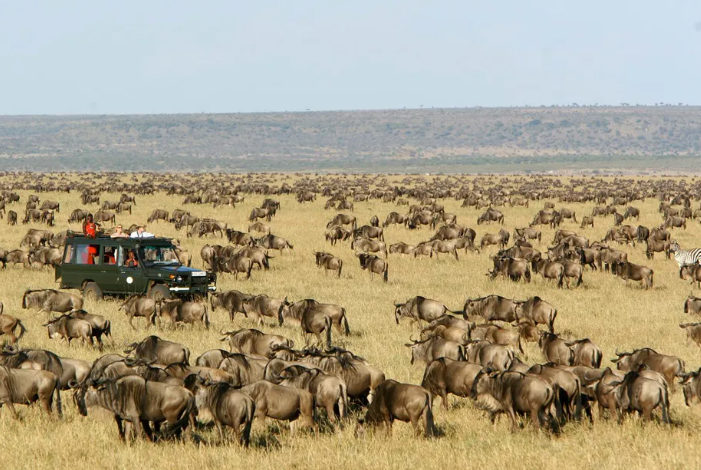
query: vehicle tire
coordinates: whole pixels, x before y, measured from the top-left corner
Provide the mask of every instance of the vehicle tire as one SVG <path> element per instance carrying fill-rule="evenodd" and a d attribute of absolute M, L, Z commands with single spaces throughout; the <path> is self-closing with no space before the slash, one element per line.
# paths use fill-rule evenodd
<path fill-rule="evenodd" d="M 103 293 L 100 287 L 94 282 L 87 282 L 83 288 L 83 298 L 97 301 L 103 299 Z"/>
<path fill-rule="evenodd" d="M 162 284 L 159 284 L 152 287 L 149 292 L 148 297 L 152 299 L 157 301 L 162 300 L 167 300 L 173 297 L 168 287 Z"/>

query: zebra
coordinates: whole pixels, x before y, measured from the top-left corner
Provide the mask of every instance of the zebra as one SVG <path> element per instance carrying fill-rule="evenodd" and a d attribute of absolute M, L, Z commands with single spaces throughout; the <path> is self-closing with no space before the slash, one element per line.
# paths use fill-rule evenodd
<path fill-rule="evenodd" d="M 673 241 L 670 245 L 670 252 L 674 253 L 674 257 L 679 265 L 680 269 L 684 266 L 697 264 L 701 264 L 701 248 L 697 248 L 689 250 L 682 250 L 677 242 Z"/>

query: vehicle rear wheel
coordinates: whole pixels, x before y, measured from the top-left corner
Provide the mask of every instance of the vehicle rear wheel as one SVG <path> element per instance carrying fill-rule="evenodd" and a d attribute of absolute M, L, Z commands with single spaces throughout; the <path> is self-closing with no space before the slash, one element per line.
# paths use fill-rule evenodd
<path fill-rule="evenodd" d="M 164 285 L 160 284 L 154 286 L 150 289 L 148 297 L 156 301 L 165 300 L 170 299 L 172 296 L 170 291 L 168 287 Z"/>
<path fill-rule="evenodd" d="M 103 299 L 103 293 L 100 287 L 94 282 L 89 282 L 84 285 L 83 291 L 83 298 L 96 301 Z"/>

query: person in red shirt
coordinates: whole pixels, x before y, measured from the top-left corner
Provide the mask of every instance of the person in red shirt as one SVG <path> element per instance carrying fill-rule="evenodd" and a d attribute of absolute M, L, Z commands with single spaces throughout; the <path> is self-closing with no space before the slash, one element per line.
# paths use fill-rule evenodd
<path fill-rule="evenodd" d="M 83 233 L 88 237 L 95 238 L 97 234 L 97 231 L 99 227 L 99 224 L 96 224 L 93 220 L 93 214 L 88 214 L 83 224 Z"/>

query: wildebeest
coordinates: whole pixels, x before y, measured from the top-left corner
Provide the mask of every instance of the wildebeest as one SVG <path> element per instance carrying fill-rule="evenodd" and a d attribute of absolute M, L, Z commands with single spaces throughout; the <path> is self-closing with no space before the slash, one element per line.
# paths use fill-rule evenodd
<path fill-rule="evenodd" d="M 685 365 L 684 361 L 678 357 L 661 354 L 650 348 L 642 348 L 630 352 L 616 353 L 617 357 L 611 361 L 617 364 L 617 369 L 624 372 L 635 371 L 642 365 L 662 374 L 671 388 L 674 389 L 674 379 L 678 377 L 683 377 L 684 373 Z"/>
<path fill-rule="evenodd" d="M 667 388 L 665 384 L 645 377 L 641 375 L 636 371 L 630 371 L 625 376 L 622 382 L 614 388 L 613 392 L 616 399 L 616 403 L 620 410 L 627 412 L 637 411 L 643 416 L 645 420 L 650 421 L 652 417 L 652 413 L 656 407 L 661 408 L 662 416 L 662 423 L 670 424 L 669 413 L 669 400 Z M 621 413 L 619 420 L 623 417 Z"/>
<path fill-rule="evenodd" d="M 325 240 L 330 242 L 332 246 L 336 244 L 338 240 L 344 241 L 350 238 L 352 234 L 351 231 L 339 226 L 334 226 L 327 231 L 325 235 Z"/>
<path fill-rule="evenodd" d="M 169 300 L 161 300 L 156 303 L 156 316 L 151 316 L 152 322 L 158 317 L 160 319 L 167 318 L 173 327 L 178 323 L 191 324 L 198 322 L 202 323 L 207 330 L 210 325 L 210 321 L 206 305 L 198 302 L 188 301 L 181 299 L 171 299 Z"/>
<path fill-rule="evenodd" d="M 497 222 L 503 225 L 504 223 L 504 215 L 499 211 L 492 208 L 488 208 L 477 220 L 477 224 L 480 225 L 483 223 L 487 223 L 493 221 Z"/>
<path fill-rule="evenodd" d="M 509 279 L 514 282 L 518 282 L 523 278 L 525 282 L 531 283 L 531 272 L 528 266 L 528 262 L 526 259 L 506 257 L 504 256 L 497 256 L 495 257 L 491 257 L 493 261 L 493 269 L 488 271 L 487 275 L 492 279 L 494 279 L 498 276 L 502 276 Z"/>
<path fill-rule="evenodd" d="M 683 324 L 679 324 L 679 327 L 685 330 L 687 334 L 687 345 L 693 341 L 697 346 L 701 347 L 701 323 L 685 323 Z"/>
<path fill-rule="evenodd" d="M 351 248 L 357 252 L 374 253 L 384 253 L 385 257 L 387 257 L 387 250 L 386 245 L 383 241 L 372 240 L 365 238 L 355 238 L 351 243 Z"/>
<path fill-rule="evenodd" d="M 267 249 L 272 249 L 281 251 L 287 249 L 291 254 L 291 251 L 294 247 L 290 242 L 283 238 L 270 234 L 269 234 L 261 238 L 254 240 L 256 244 L 263 247 Z"/>
<path fill-rule="evenodd" d="M 549 260 L 541 260 L 533 263 L 532 264 L 533 271 L 538 273 L 545 279 L 552 279 L 556 281 L 558 289 L 563 286 L 564 272 L 565 271 L 564 267 L 561 263 Z"/>
<path fill-rule="evenodd" d="M 272 215 L 268 209 L 262 208 L 253 208 L 249 216 L 249 221 L 253 222 L 260 218 L 265 218 L 270 223 Z"/>
<path fill-rule="evenodd" d="M 410 363 L 413 364 L 418 361 L 429 363 L 435 359 L 442 357 L 446 357 L 457 360 L 464 360 L 465 356 L 465 351 L 463 346 L 459 343 L 439 337 L 431 337 L 424 340 L 417 341 L 412 339 L 412 343 L 404 344 L 411 349 L 412 354 Z"/>
<path fill-rule="evenodd" d="M 119 310 L 125 311 L 130 325 L 135 331 L 136 329 L 132 321 L 134 317 L 142 317 L 147 319 L 147 326 L 153 323 L 156 312 L 156 301 L 140 295 L 138 294 L 133 294 L 126 299 L 119 307 Z"/>
<path fill-rule="evenodd" d="M 478 373 L 483 370 L 481 365 L 451 359 L 445 357 L 441 357 L 429 363 L 426 367 L 422 380 L 421 386 L 428 390 L 432 397 L 441 396 L 443 408 L 448 410 L 448 394 L 452 394 L 464 398 L 470 396 L 473 382 Z"/>
<path fill-rule="evenodd" d="M 671 245 L 669 240 L 646 239 L 647 244 L 645 253 L 648 259 L 654 259 L 654 253 L 659 252 L 663 252 L 668 260 L 670 257 L 670 245 Z"/>
<path fill-rule="evenodd" d="M 538 377 L 528 376 L 522 373 L 508 371 L 499 373 L 480 371 L 474 379 L 470 397 L 477 400 L 478 406 L 489 412 L 492 423 L 499 413 L 505 413 L 510 417 L 512 430 L 516 431 L 517 423 L 517 414 L 528 414 L 533 424 L 538 428 L 555 420 L 550 410 L 555 398 L 554 390 L 548 383 Z"/>
<path fill-rule="evenodd" d="M 250 440 L 250 433 L 256 409 L 254 400 L 245 393 L 233 388 L 228 383 L 214 383 L 202 380 L 198 375 L 192 374 L 186 380 L 184 385 L 194 393 L 200 410 L 207 410 L 211 415 L 220 437 L 224 439 L 223 425 L 233 428 L 238 444 L 248 447 Z"/>
<path fill-rule="evenodd" d="M 686 406 L 691 406 L 693 403 L 701 400 L 701 369 L 685 375 L 681 382 Z"/>
<path fill-rule="evenodd" d="M 396 212 L 390 212 L 387 217 L 385 221 L 383 222 L 382 226 L 386 228 L 387 227 L 391 224 L 397 224 L 401 225 L 405 223 L 407 219 L 406 217 Z"/>
<path fill-rule="evenodd" d="M 300 421 L 299 425 L 303 427 L 312 427 L 314 423 L 313 415 L 314 411 L 314 398 L 312 394 L 305 390 L 278 385 L 262 380 L 241 388 L 240 391 L 251 397 L 255 403 L 255 416 L 263 421 L 268 417 L 273 419 L 291 422 L 291 431 L 295 432 L 296 420 Z"/>
<path fill-rule="evenodd" d="M 355 239 L 359 237 L 370 239 L 376 239 L 380 241 L 384 241 L 384 233 L 382 228 L 368 225 L 363 226 L 353 230 L 352 235 Z"/>
<path fill-rule="evenodd" d="M 517 321 L 516 310 L 517 303 L 513 300 L 495 294 L 474 299 L 467 299 L 461 312 L 465 318 L 472 316 L 480 316 L 487 322 L 495 321 L 512 322 Z"/>
<path fill-rule="evenodd" d="M 548 332 L 543 332 L 539 341 L 539 346 L 544 357 L 551 363 L 568 366 L 573 365 L 574 353 L 565 340 L 561 339 L 558 335 Z"/>
<path fill-rule="evenodd" d="M 684 310 L 683 308 L 684 313 L 701 314 L 701 298 L 696 297 L 690 294 L 684 304 Z"/>
<path fill-rule="evenodd" d="M 540 243 L 542 235 L 540 230 L 534 229 L 530 227 L 526 227 L 522 228 L 514 228 L 513 238 L 515 239 L 520 238 L 528 240 L 538 240 Z"/>
<path fill-rule="evenodd" d="M 372 281 L 374 278 L 374 274 L 382 274 L 384 283 L 388 282 L 388 262 L 375 255 L 371 255 L 366 253 L 360 253 L 356 255 L 359 260 L 361 268 L 370 272 Z M 340 268 L 339 270 L 339 278 L 340 276 Z"/>
<path fill-rule="evenodd" d="M 573 351 L 572 360 L 572 365 L 578 366 L 579 365 L 597 369 L 601 366 L 602 356 L 602 350 L 587 338 L 578 340 L 566 341 L 567 346 Z"/>
<path fill-rule="evenodd" d="M 417 296 L 407 300 L 405 303 L 394 303 L 395 309 L 395 320 L 398 325 L 401 317 L 406 317 L 410 318 L 415 322 L 419 322 L 424 321 L 429 323 L 443 316 L 448 312 L 451 312 L 444 304 L 438 301 L 426 298 L 422 296 Z"/>
<path fill-rule="evenodd" d="M 389 254 L 397 253 L 402 255 L 407 254 L 412 254 L 415 248 L 415 246 L 407 244 L 403 242 L 399 242 L 389 246 Z"/>
<path fill-rule="evenodd" d="M 612 270 L 619 277 L 627 282 L 629 280 L 640 281 L 645 289 L 653 289 L 653 277 L 654 273 L 652 269 L 645 266 L 634 264 L 626 261 L 615 264 Z"/>
<path fill-rule="evenodd" d="M 584 216 L 582 219 L 580 227 L 582 229 L 588 226 L 592 228 L 594 228 L 594 218 L 589 216 Z"/>
<path fill-rule="evenodd" d="M 125 440 L 125 432 L 123 426 L 123 420 L 130 421 L 138 436 L 142 438 L 146 436 L 150 441 L 155 440 L 149 423 L 153 423 L 158 428 L 162 422 L 166 422 L 168 426 L 163 435 L 176 435 L 189 424 L 191 417 L 195 410 L 195 400 L 193 394 L 183 387 L 154 381 L 148 381 L 141 377 L 132 375 L 116 379 L 105 380 L 90 387 L 82 386 L 74 394 L 74 399 L 81 415 L 88 416 L 88 407 L 98 406 L 113 413 L 118 429 L 120 439 Z"/>
<path fill-rule="evenodd" d="M 351 225 L 353 229 L 357 229 L 357 220 L 355 216 L 339 213 L 330 221 L 328 223 L 326 227 L 328 229 L 334 226 L 347 225 Z"/>
<path fill-rule="evenodd" d="M 58 417 L 62 415 L 59 378 L 54 373 L 45 370 L 13 369 L 4 365 L 0 365 L 0 408 L 6 404 L 14 419 L 19 419 L 14 404 L 29 405 L 37 401 L 41 402 L 42 407 L 47 414 L 52 415 L 52 401 L 55 397 L 56 410 Z"/>
<path fill-rule="evenodd" d="M 697 287 L 701 288 L 701 265 L 696 264 L 694 265 L 688 265 L 680 267 L 679 273 L 679 277 L 684 280 L 690 280 L 692 285 L 695 281 L 697 283 Z"/>
<path fill-rule="evenodd" d="M 301 322 L 307 311 L 313 310 L 322 313 L 330 318 L 333 326 L 339 334 L 350 335 L 350 330 L 347 318 L 346 309 L 340 305 L 327 303 L 321 303 L 313 299 L 304 299 L 291 303 L 287 303 L 287 308 L 280 311 L 281 317 L 279 317 L 280 323 L 288 318 L 294 319 L 296 321 Z"/>
<path fill-rule="evenodd" d="M 267 334 L 255 329 L 243 329 L 235 331 L 222 332 L 223 337 L 220 341 L 227 341 L 231 351 L 245 354 L 249 354 L 271 358 L 275 356 L 275 351 L 282 348 L 294 348 L 294 342 L 280 335 L 275 335 Z"/>
<path fill-rule="evenodd" d="M 520 341 L 520 336 L 518 332 L 514 330 L 503 328 L 497 324 L 487 323 L 478 325 L 474 323 L 469 324 L 469 335 L 470 339 L 484 339 L 495 345 L 510 346 L 514 351 L 517 347 L 519 351 L 524 352 Z"/>
<path fill-rule="evenodd" d="M 557 315 L 557 310 L 549 303 L 538 296 L 534 296 L 524 301 L 514 301 L 515 305 L 515 314 L 518 319 L 521 320 L 525 319 L 535 325 L 542 324 L 547 325 L 550 332 L 554 333 L 554 322 Z"/>
<path fill-rule="evenodd" d="M 481 364 L 485 368 L 494 371 L 503 371 L 508 370 L 514 358 L 514 352 L 510 349 L 502 345 L 494 344 L 485 340 L 474 340 L 465 346 L 465 359 L 469 362 Z"/>
<path fill-rule="evenodd" d="M 92 326 L 86 321 L 81 319 L 73 318 L 66 314 L 59 316 L 42 325 L 47 328 L 49 338 L 59 337 L 66 340 L 70 347 L 72 339 L 82 339 L 84 345 L 88 342 L 94 347 Z"/>
<path fill-rule="evenodd" d="M 32 290 L 25 290 L 22 300 L 22 309 L 34 308 L 47 313 L 55 312 L 64 313 L 73 310 L 81 310 L 83 306 L 83 298 L 77 295 L 67 292 L 63 292 L 52 289 Z"/>
<path fill-rule="evenodd" d="M 98 223 L 103 222 L 109 222 L 113 225 L 116 224 L 116 216 L 114 212 L 100 210 L 95 213 L 94 217 L 94 221 Z"/>
<path fill-rule="evenodd" d="M 358 424 L 376 426 L 380 425 L 384 426 L 387 432 L 391 433 L 392 424 L 394 420 L 411 422 L 416 434 L 419 432 L 419 422 L 422 417 L 425 422 L 425 437 L 434 437 L 437 433 L 433 420 L 432 401 L 430 393 L 421 386 L 400 383 L 394 380 L 384 380 L 375 391 L 375 397 L 369 406 L 364 419 L 360 420 Z"/>
<path fill-rule="evenodd" d="M 667 228 L 682 228 L 686 229 L 686 219 L 682 217 L 670 216 L 665 219 L 664 223 L 664 227 Z"/>
<path fill-rule="evenodd" d="M 2 313 L 4 309 L 2 302 L 0 302 L 0 335 L 4 334 L 8 336 L 11 344 L 16 344 L 19 339 L 21 339 L 26 331 L 26 329 L 21 320 L 13 316 Z M 14 334 L 19 327 L 19 335 Z"/>
<path fill-rule="evenodd" d="M 501 248 L 504 248 L 508 243 L 510 235 L 507 230 L 502 229 L 496 234 L 490 234 L 488 233 L 483 236 L 480 242 L 480 248 L 490 245 L 497 245 Z"/>
<path fill-rule="evenodd" d="M 224 308 L 229 314 L 230 321 L 233 321 L 236 313 L 241 313 L 246 314 L 242 302 L 253 297 L 251 294 L 245 294 L 236 290 L 230 290 L 228 291 L 215 292 L 210 294 L 210 306 L 213 312 L 220 307 Z"/>
<path fill-rule="evenodd" d="M 17 223 L 18 217 L 17 213 L 13 210 L 9 210 L 7 216 L 7 221 L 8 225 L 16 225 Z"/>
<path fill-rule="evenodd" d="M 324 269 L 325 275 L 329 271 L 334 271 L 337 273 L 337 277 L 340 278 L 343 265 L 343 261 L 330 253 L 324 252 L 314 252 L 316 265 L 320 268 Z"/>
<path fill-rule="evenodd" d="M 259 295 L 251 296 L 242 299 L 241 303 L 245 316 L 251 316 L 261 327 L 264 323 L 262 318 L 266 317 L 271 318 L 277 323 L 282 310 L 287 306 L 287 300 L 276 299 L 263 294 Z"/>
<path fill-rule="evenodd" d="M 140 343 L 133 343 L 126 348 L 125 353 L 134 358 L 163 365 L 167 365 L 175 363 L 180 363 L 189 364 L 190 350 L 178 343 L 162 339 L 154 335 L 144 338 Z"/>
<path fill-rule="evenodd" d="M 347 386 L 341 378 L 324 372 L 320 369 L 299 365 L 293 365 L 286 368 L 280 372 L 279 376 L 281 380 L 280 385 L 302 389 L 308 391 L 315 397 L 315 406 L 326 410 L 327 416 L 331 422 L 336 422 L 340 419 L 344 419 L 348 405 L 348 401 Z M 338 415 L 336 415 L 335 408 L 338 407 Z"/>

